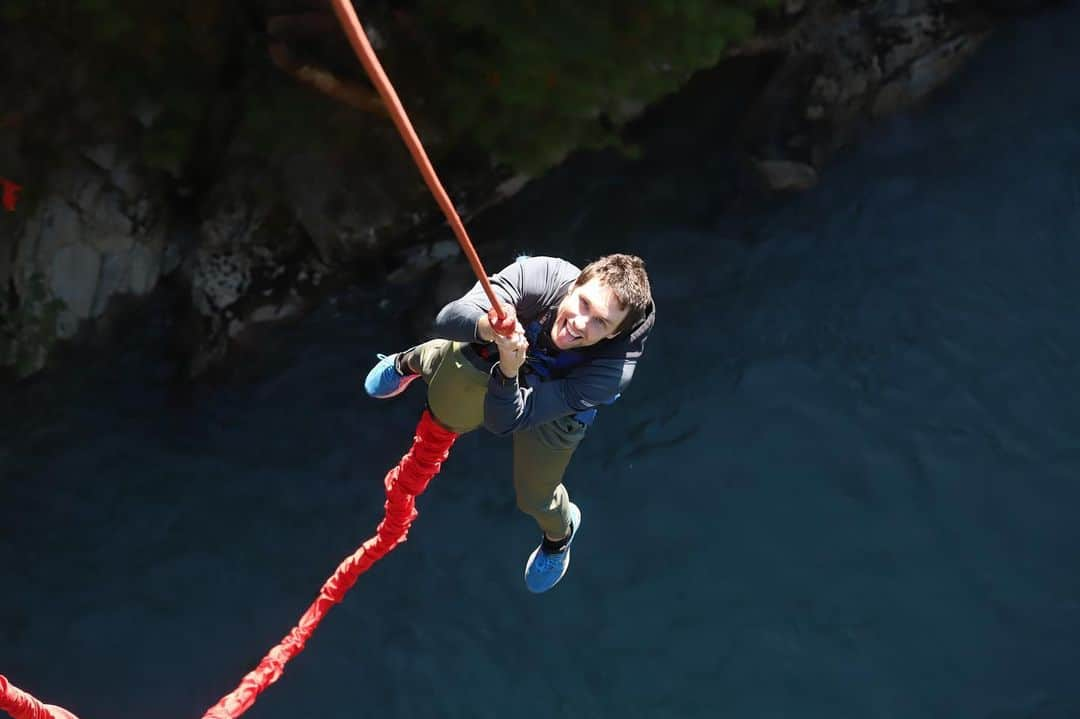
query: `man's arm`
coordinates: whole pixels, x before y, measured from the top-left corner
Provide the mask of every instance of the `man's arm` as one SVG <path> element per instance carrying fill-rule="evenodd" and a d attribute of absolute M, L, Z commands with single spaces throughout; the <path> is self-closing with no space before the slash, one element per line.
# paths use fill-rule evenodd
<path fill-rule="evenodd" d="M 517 377 L 505 377 L 497 363 L 492 369 L 484 404 L 484 427 L 495 434 L 504 435 L 612 402 L 631 380 L 636 364 L 635 360 L 597 360 L 574 370 L 565 379 L 536 383 L 535 387 L 522 384 Z"/>
<path fill-rule="evenodd" d="M 500 302 L 513 307 L 519 317 L 532 317 L 554 301 L 560 289 L 577 276 L 577 268 L 564 260 L 548 257 L 533 257 L 514 262 L 491 277 L 492 290 Z M 464 296 L 441 309 L 434 323 L 435 335 L 441 338 L 464 342 L 489 342 L 495 339 L 486 317 L 492 305 L 478 281 Z"/>
<path fill-rule="evenodd" d="M 478 281 L 471 290 L 461 298 L 448 304 L 440 310 L 435 320 L 434 327 L 435 335 L 441 338 L 462 342 L 490 342 L 494 340 L 494 333 L 486 316 L 492 306 Z M 519 291 L 512 282 L 499 281 L 499 274 L 491 278 L 492 289 L 500 303 L 516 308 Z"/>

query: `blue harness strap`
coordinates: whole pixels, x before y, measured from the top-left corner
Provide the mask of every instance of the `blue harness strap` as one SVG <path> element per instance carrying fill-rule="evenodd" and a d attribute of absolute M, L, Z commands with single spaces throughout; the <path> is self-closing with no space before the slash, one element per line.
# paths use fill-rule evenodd
<path fill-rule="evenodd" d="M 525 334 L 530 346 L 530 350 L 526 358 L 529 369 L 545 381 L 554 378 L 560 378 L 564 376 L 574 367 L 582 363 L 586 359 L 581 353 L 573 350 L 568 350 L 555 353 L 542 349 L 539 340 L 543 325 L 539 320 L 534 320 L 525 327 Z"/>
<path fill-rule="evenodd" d="M 534 320 L 525 327 L 526 338 L 528 339 L 530 350 L 526 358 L 526 366 L 531 373 L 536 375 L 543 381 L 547 381 L 553 378 L 562 378 L 574 367 L 585 361 L 585 356 L 580 352 L 572 350 L 567 350 L 555 353 L 550 353 L 542 348 L 538 341 L 544 325 L 538 320 Z M 594 407 L 572 415 L 576 420 L 587 426 L 593 423 L 598 413 L 598 408 Z M 621 396 L 617 394 L 607 404 L 612 404 Z"/>

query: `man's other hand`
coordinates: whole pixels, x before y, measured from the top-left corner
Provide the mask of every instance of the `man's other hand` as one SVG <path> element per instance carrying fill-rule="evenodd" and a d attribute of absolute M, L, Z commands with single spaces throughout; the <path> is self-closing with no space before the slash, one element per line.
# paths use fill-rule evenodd
<path fill-rule="evenodd" d="M 522 364 L 524 363 L 529 345 L 523 329 L 520 324 L 515 321 L 516 327 L 514 331 L 510 336 L 496 335 L 494 340 L 498 348 L 499 354 L 499 369 L 508 378 L 516 377 Z"/>

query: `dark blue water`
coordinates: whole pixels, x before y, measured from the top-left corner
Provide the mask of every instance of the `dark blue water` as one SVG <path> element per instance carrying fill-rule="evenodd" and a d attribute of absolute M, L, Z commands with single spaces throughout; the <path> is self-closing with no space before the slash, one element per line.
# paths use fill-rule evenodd
<path fill-rule="evenodd" d="M 1080 42 L 1080 9 L 1073 6 L 1005 28 L 950 87 L 919 111 L 888 121 L 827 169 L 818 190 L 755 212 L 709 213 L 713 188 L 722 182 L 704 150 L 700 164 L 653 176 L 614 161 L 606 174 L 562 172 L 530 189 L 483 229 L 521 250 L 587 254 L 621 247 L 648 258 L 662 318 L 638 377 L 620 404 L 604 413 L 572 465 L 567 482 L 585 517 L 569 576 L 554 592 L 537 598 L 525 592 L 520 571 L 537 538 L 530 521 L 514 510 L 507 442 L 480 435 L 464 437 L 424 499 L 409 542 L 365 575 L 250 717 L 896 717 L 1063 718 L 1080 716 L 1080 408 Z M 298 618 L 339 560 L 370 535 L 381 514 L 381 478 L 406 448 L 423 399 L 418 387 L 394 403 L 361 398 L 358 382 L 375 352 L 396 349 L 414 338 L 399 328 L 392 291 L 355 289 L 303 324 L 270 337 L 260 365 L 243 379 L 177 396 L 151 330 L 124 352 L 105 352 L 3 396 L 0 503 L 0 672 L 34 693 L 89 718 L 197 717 L 238 681 Z"/>

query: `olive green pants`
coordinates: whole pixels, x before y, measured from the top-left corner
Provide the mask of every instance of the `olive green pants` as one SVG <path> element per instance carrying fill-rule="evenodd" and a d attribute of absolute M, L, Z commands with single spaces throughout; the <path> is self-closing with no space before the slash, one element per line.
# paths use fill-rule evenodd
<path fill-rule="evenodd" d="M 562 538 L 570 532 L 569 495 L 561 480 L 575 449 L 584 437 L 586 427 L 571 415 L 513 433 L 513 476 L 518 508 L 535 519 L 543 532 L 553 539 Z M 484 402 L 489 377 L 461 354 L 464 343 L 443 340 L 432 340 L 403 353 L 403 363 L 420 373 L 428 385 L 428 406 L 435 418 L 452 431 L 462 434 L 483 426 Z"/>

